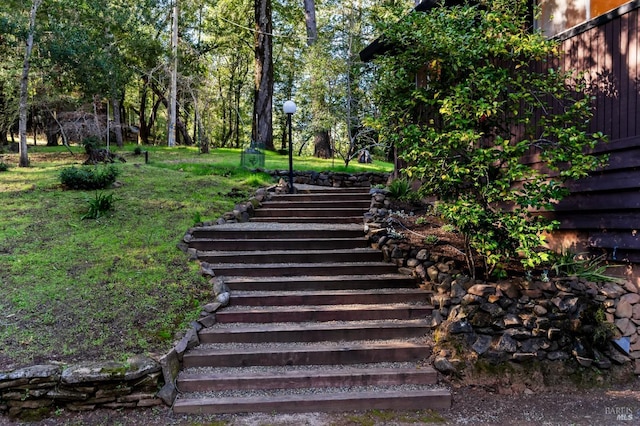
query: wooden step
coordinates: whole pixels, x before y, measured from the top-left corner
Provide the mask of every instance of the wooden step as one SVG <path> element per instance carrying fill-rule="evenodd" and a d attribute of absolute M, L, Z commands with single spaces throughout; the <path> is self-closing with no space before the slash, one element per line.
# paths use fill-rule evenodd
<path fill-rule="evenodd" d="M 326 224 L 363 224 L 363 215 L 358 216 L 340 217 L 329 216 L 323 217 L 298 217 L 294 216 L 288 217 L 252 217 L 250 220 L 251 223 L 272 223 L 295 224 L 311 224 L 309 223 L 317 224 L 321 223 Z"/>
<path fill-rule="evenodd" d="M 400 362 L 415 361 L 428 358 L 432 352 L 429 345 L 403 341 L 388 340 L 380 342 L 347 342 L 319 344 L 308 343 L 303 345 L 267 345 L 250 345 L 246 347 L 235 345 L 229 348 L 216 346 L 201 345 L 184 354 L 183 363 L 185 368 L 204 367 L 235 367 L 277 365 L 315 365 L 352 364 L 386 362 Z"/>
<path fill-rule="evenodd" d="M 365 340 L 377 340 L 414 338 L 426 335 L 430 329 L 425 319 L 400 321 L 395 320 L 389 321 L 365 321 L 337 323 L 302 323 L 248 324 L 242 323 L 220 324 L 200 331 L 199 336 L 201 344 L 226 343 L 236 342 L 243 343 L 292 342 L 350 341 Z"/>
<path fill-rule="evenodd" d="M 263 202 L 261 208 L 270 209 L 297 209 L 301 208 L 312 209 L 332 209 L 348 207 L 355 209 L 360 209 L 363 213 L 369 209 L 371 203 L 370 198 L 363 198 L 365 199 L 341 200 L 326 200 L 324 199 L 316 201 L 299 200 L 283 201 L 276 199 L 269 201 Z"/>
<path fill-rule="evenodd" d="M 192 372 L 188 371 L 180 373 L 177 380 L 177 387 L 182 392 L 200 392 L 225 390 L 288 389 L 338 387 L 370 386 L 413 385 L 427 385 L 437 383 L 437 373 L 432 367 L 412 368 L 380 368 L 375 364 L 371 364 L 364 368 L 328 368 L 324 366 L 316 366 L 312 369 L 299 370 L 271 369 L 264 367 L 264 371 L 256 372 L 252 371 L 246 372 L 241 369 L 229 369 L 213 372 L 202 371 Z"/>
<path fill-rule="evenodd" d="M 383 260 L 382 254 L 379 250 L 375 250 L 370 248 L 353 248 L 355 249 L 307 250 L 264 250 L 242 251 L 198 251 L 197 255 L 199 260 L 211 263 L 259 263 L 268 264 L 281 263 L 324 263 L 328 261 L 335 262 L 356 262 L 360 263 L 369 262 L 378 262 Z"/>
<path fill-rule="evenodd" d="M 260 226 L 256 224 L 248 223 L 242 224 L 206 226 L 192 228 L 190 232 L 194 238 L 225 239 L 248 239 L 252 240 L 259 239 L 307 239 L 329 239 L 362 238 L 364 234 L 363 226 L 346 225 L 336 226 L 335 224 L 329 225 L 317 225 L 313 224 L 298 226 L 287 225 L 279 226 L 271 224 Z"/>
<path fill-rule="evenodd" d="M 338 321 L 355 321 L 391 319 L 404 320 L 424 318 L 431 314 L 433 307 L 428 305 L 394 304 L 387 304 L 383 305 L 327 305 L 262 307 L 237 307 L 216 312 L 216 321 L 220 323 L 270 323 L 293 322 L 306 322 L 315 321 L 319 322 Z"/>
<path fill-rule="evenodd" d="M 393 264 L 382 262 L 355 263 L 341 262 L 316 264 L 312 263 L 270 264 L 250 263 L 245 264 L 239 263 L 232 264 L 226 263 L 220 263 L 210 264 L 206 262 L 202 262 L 204 266 L 213 270 L 217 276 L 269 277 L 303 276 L 323 274 L 329 276 L 356 274 L 387 274 L 397 272 L 397 266 Z"/>
<path fill-rule="evenodd" d="M 246 291 L 277 291 L 328 290 L 342 290 L 346 289 L 359 290 L 369 290 L 383 288 L 416 288 L 416 280 L 409 276 L 394 273 L 390 274 L 370 275 L 369 274 L 337 276 L 296 276 L 286 277 L 282 276 L 270 277 L 228 277 L 224 280 L 231 290 Z"/>
<path fill-rule="evenodd" d="M 310 238 L 288 239 L 277 238 L 271 239 L 240 239 L 236 240 L 230 239 L 192 239 L 188 244 L 190 248 L 203 251 L 213 250 L 220 251 L 238 251 L 261 250 L 311 250 L 365 248 L 369 245 L 367 239 L 363 237 L 357 238 Z"/>
<path fill-rule="evenodd" d="M 315 217 L 358 217 L 362 218 L 366 210 L 361 208 L 340 207 L 319 209 L 315 209 L 312 204 L 304 208 L 264 208 L 256 209 L 254 213 L 254 217 Z"/>
<path fill-rule="evenodd" d="M 281 291 L 277 292 L 269 291 L 254 291 L 246 292 L 232 291 L 230 301 L 230 305 L 259 306 L 314 305 L 355 304 L 400 303 L 424 303 L 431 299 L 432 292 L 416 288 L 394 288 L 396 289 L 354 290 L 333 290 Z"/>
<path fill-rule="evenodd" d="M 342 412 L 358 410 L 384 410 L 388 409 L 401 410 L 450 409 L 451 405 L 451 394 L 447 389 L 427 388 L 422 390 L 389 390 L 382 392 L 378 390 L 329 393 L 271 395 L 263 396 L 246 397 L 180 398 L 174 403 L 174 412 L 180 414 L 204 414 L 253 412 L 284 413 L 317 412 Z"/>

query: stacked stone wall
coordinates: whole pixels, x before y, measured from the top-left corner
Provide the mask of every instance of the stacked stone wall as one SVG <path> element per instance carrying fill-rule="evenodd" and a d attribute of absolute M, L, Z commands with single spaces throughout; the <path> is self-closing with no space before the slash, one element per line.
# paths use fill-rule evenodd
<path fill-rule="evenodd" d="M 413 276 L 426 288 L 432 291 L 431 301 L 435 308 L 430 322 L 440 340 L 454 338 L 462 341 L 479 358 L 493 363 L 575 359 L 582 366 L 604 369 L 633 362 L 636 374 L 640 374 L 640 295 L 637 287 L 630 282 L 594 282 L 574 277 L 558 277 L 518 278 L 494 283 L 477 281 L 464 274 L 465 267 L 458 261 L 432 254 L 427 246 L 413 247 L 390 225 L 391 203 L 386 191 L 373 189 L 371 207 L 366 216 L 366 229 L 372 246 L 381 250 L 386 260 L 397 264 L 401 272 Z M 452 368 L 452 364 L 442 363 L 445 369 Z"/>

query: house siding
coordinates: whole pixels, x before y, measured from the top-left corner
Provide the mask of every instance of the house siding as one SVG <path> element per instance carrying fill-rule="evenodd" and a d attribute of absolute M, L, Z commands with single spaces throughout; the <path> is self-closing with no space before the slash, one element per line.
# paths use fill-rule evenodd
<path fill-rule="evenodd" d="M 640 38 L 638 32 L 640 25 L 640 2 L 634 1 L 594 21 L 560 36 L 563 52 L 561 63 L 563 68 L 584 71 L 589 79 L 591 92 L 596 98 L 594 104 L 594 117 L 590 124 L 590 132 L 602 132 L 608 136 L 609 142 L 596 148 L 594 155 L 606 154 L 610 157 L 608 167 L 570 185 L 571 195 L 558 203 L 554 216 L 561 221 L 561 231 L 551 239 L 556 245 L 573 250 L 589 249 L 597 253 L 604 253 L 611 260 L 635 263 L 635 275 L 639 277 L 640 251 L 640 68 L 639 64 Z"/>

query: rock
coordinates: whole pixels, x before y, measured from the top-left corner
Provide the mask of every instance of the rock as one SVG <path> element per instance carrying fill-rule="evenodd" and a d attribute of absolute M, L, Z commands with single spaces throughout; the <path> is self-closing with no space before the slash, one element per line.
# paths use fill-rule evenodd
<path fill-rule="evenodd" d="M 486 297 L 491 294 L 495 293 L 496 289 L 494 286 L 483 284 L 476 284 L 469 288 L 467 291 L 469 294 L 477 296 Z"/>
<path fill-rule="evenodd" d="M 222 293 L 226 293 L 230 292 L 230 290 L 227 284 L 221 279 L 216 277 L 216 278 L 211 279 L 210 281 L 213 285 L 213 292 L 214 296 L 216 296 Z"/>
<path fill-rule="evenodd" d="M 501 352 L 505 352 L 512 353 L 516 352 L 517 348 L 517 344 L 515 340 L 507 334 L 503 334 L 494 345 L 494 349 Z"/>
<path fill-rule="evenodd" d="M 210 314 L 212 315 L 208 315 L 201 317 L 198 321 L 203 327 L 207 328 L 213 326 L 216 322 L 216 318 L 215 314 Z"/>
<path fill-rule="evenodd" d="M 175 350 L 172 350 L 159 359 L 162 370 L 163 378 L 165 383 L 174 383 L 179 373 L 180 369 L 180 361 L 177 353 Z"/>
<path fill-rule="evenodd" d="M 593 359 L 579 356 L 575 356 L 575 358 L 579 364 L 583 367 L 590 367 L 594 361 Z"/>
<path fill-rule="evenodd" d="M 543 306 L 539 305 L 535 305 L 533 309 L 533 312 L 538 316 L 542 316 L 546 315 L 548 311 Z"/>
<path fill-rule="evenodd" d="M 600 289 L 600 293 L 608 298 L 615 299 L 619 297 L 626 292 L 625 291 L 624 289 L 618 285 L 613 283 L 607 283 Z"/>
<path fill-rule="evenodd" d="M 484 354 L 491 346 L 492 342 L 492 337 L 488 335 L 480 334 L 475 341 L 472 346 L 473 350 L 480 355 Z"/>
<path fill-rule="evenodd" d="M 625 290 L 628 292 L 633 293 L 639 293 L 639 289 L 638 288 L 634 283 L 629 280 L 626 280 L 623 285 Z"/>
<path fill-rule="evenodd" d="M 620 302 L 626 302 L 632 305 L 636 304 L 640 302 L 640 295 L 636 293 L 629 293 L 622 295 L 620 298 Z"/>
<path fill-rule="evenodd" d="M 454 281 L 451 285 L 450 294 L 451 298 L 456 297 L 462 298 L 466 295 L 466 291 L 463 286 L 458 283 Z"/>
<path fill-rule="evenodd" d="M 429 323 L 429 327 L 434 328 L 438 327 L 443 321 L 442 315 L 441 314 L 439 310 L 434 310 L 431 315 L 431 317 Z"/>
<path fill-rule="evenodd" d="M 432 265 L 427 268 L 427 274 L 430 280 L 431 281 L 436 282 L 438 277 L 439 273 L 438 269 L 434 266 Z"/>
<path fill-rule="evenodd" d="M 621 299 L 620 300 L 616 306 L 615 315 L 618 318 L 631 318 L 633 314 L 633 306 L 628 302 Z"/>
<path fill-rule="evenodd" d="M 456 372 L 456 368 L 454 366 L 447 358 L 443 357 L 436 357 L 436 358 L 433 363 L 434 368 L 443 373 L 444 374 L 450 374 Z"/>
<path fill-rule="evenodd" d="M 565 360 L 569 358 L 569 356 L 566 352 L 562 351 L 552 351 L 547 354 L 547 359 L 554 361 L 561 360 Z"/>
<path fill-rule="evenodd" d="M 176 387 L 173 382 L 165 382 L 164 386 L 159 391 L 156 396 L 162 400 L 166 406 L 172 406 L 177 396 L 178 392 Z"/>
<path fill-rule="evenodd" d="M 479 308 L 488 313 L 494 318 L 500 316 L 504 314 L 504 312 L 501 307 L 497 305 L 492 303 L 482 303 Z"/>
<path fill-rule="evenodd" d="M 421 264 L 421 263 L 418 259 L 414 258 L 409 258 L 407 261 L 407 266 L 411 268 L 414 268 Z"/>
<path fill-rule="evenodd" d="M 549 328 L 547 332 L 547 337 L 548 339 L 553 341 L 559 339 L 562 335 L 563 334 L 561 329 L 557 328 Z"/>
<path fill-rule="evenodd" d="M 620 332 L 622 336 L 630 336 L 636 329 L 635 325 L 627 318 L 621 318 L 617 320 L 616 319 L 615 324 L 616 326 Z"/>
<path fill-rule="evenodd" d="M 504 281 L 506 282 L 500 282 L 498 285 L 498 289 L 499 287 L 500 291 L 507 295 L 507 297 L 514 299 L 519 297 L 520 295 L 520 291 L 518 286 L 514 283 L 509 281 Z"/>
<path fill-rule="evenodd" d="M 51 365 L 35 365 L 4 373 L 0 373 L 0 381 L 7 381 L 20 380 L 24 379 L 28 381 L 37 378 L 49 378 L 53 381 L 57 381 L 61 374 L 61 369 L 59 366 Z"/>
<path fill-rule="evenodd" d="M 202 309 L 207 313 L 212 313 L 217 311 L 222 305 L 221 303 L 217 302 L 214 302 L 204 305 Z"/>
<path fill-rule="evenodd" d="M 473 328 L 469 322 L 465 319 L 454 321 L 447 324 L 447 328 L 446 331 L 451 334 L 469 333 L 473 332 Z"/>
<path fill-rule="evenodd" d="M 632 318 L 638 320 L 640 320 L 640 304 L 637 304 L 633 306 L 632 314 Z"/>
<path fill-rule="evenodd" d="M 518 352 L 513 354 L 511 359 L 516 362 L 526 362 L 531 361 L 537 359 L 537 354 L 535 353 L 530 353 Z"/>
<path fill-rule="evenodd" d="M 224 292 L 219 294 L 216 296 L 216 301 L 218 304 L 219 302 L 221 306 L 226 306 L 229 304 L 230 298 L 230 293 L 228 292 Z"/>
<path fill-rule="evenodd" d="M 423 261 L 427 260 L 429 257 L 429 252 L 425 249 L 420 249 L 416 255 L 416 259 Z"/>
<path fill-rule="evenodd" d="M 124 363 L 112 361 L 98 362 L 85 362 L 70 366 L 64 370 L 61 375 L 61 383 L 74 384 L 108 380 L 134 380 L 152 372 L 160 371 L 161 367 L 158 363 L 150 358 L 142 356 L 134 356 Z"/>

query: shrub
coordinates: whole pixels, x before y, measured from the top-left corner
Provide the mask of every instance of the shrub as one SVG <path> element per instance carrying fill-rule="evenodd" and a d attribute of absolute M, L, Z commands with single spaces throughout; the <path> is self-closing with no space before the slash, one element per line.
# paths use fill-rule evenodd
<path fill-rule="evenodd" d="M 410 184 L 408 180 L 404 178 L 397 178 L 390 183 L 388 188 L 390 196 L 396 199 L 404 199 L 408 197 L 411 192 L 411 188 Z"/>
<path fill-rule="evenodd" d="M 8 170 L 9 169 L 9 165 L 3 162 L 0 162 L 0 172 L 3 172 Z"/>
<path fill-rule="evenodd" d="M 113 193 L 107 195 L 96 191 L 95 198 L 86 199 L 89 205 L 89 209 L 87 213 L 83 215 L 81 219 L 97 219 L 107 212 L 113 209 L 114 204 L 116 200 L 113 195 Z"/>
<path fill-rule="evenodd" d="M 424 183 L 420 190 L 421 194 L 437 196 L 436 210 L 465 236 L 467 258 L 471 272 L 475 274 L 472 251 L 481 255 L 487 275 L 500 271 L 511 259 L 520 259 L 525 268 L 531 269 L 549 260 L 549 252 L 540 248 L 545 244 L 544 234 L 557 228 L 558 222 L 548 220 L 536 212 L 553 209 L 553 204 L 568 194 L 564 181 L 586 176 L 588 172 L 606 163 L 606 158 L 587 154 L 605 136 L 586 133 L 591 111 L 584 78 L 572 72 L 531 65 L 547 59 L 548 65 L 558 61 L 560 49 L 557 41 L 546 39 L 541 33 L 530 31 L 528 2 L 524 0 L 493 0 L 481 2 L 482 6 L 437 7 L 426 13 L 415 13 L 385 28 L 385 44 L 394 47 L 378 59 L 379 76 L 375 94 L 380 112 L 376 124 L 382 138 L 396 145 L 400 156 L 408 165 L 404 171 L 410 179 L 417 179 Z M 550 170 L 550 174 L 521 159 L 534 153 Z M 424 83 L 416 88 L 416 75 Z"/>
<path fill-rule="evenodd" d="M 100 147 L 101 141 L 97 136 L 91 136 L 87 137 L 82 140 L 82 144 L 84 148 L 86 153 L 89 154 Z"/>
<path fill-rule="evenodd" d="M 142 151 L 141 147 L 138 146 L 134 148 L 133 154 L 136 156 L 140 156 L 142 153 Z"/>
<path fill-rule="evenodd" d="M 102 189 L 106 188 L 113 184 L 119 174 L 119 170 L 113 165 L 108 165 L 95 167 L 89 166 L 84 166 L 79 168 L 73 167 L 63 169 L 60 174 L 61 183 L 66 187 L 72 189 L 81 189 L 85 190 Z"/>

